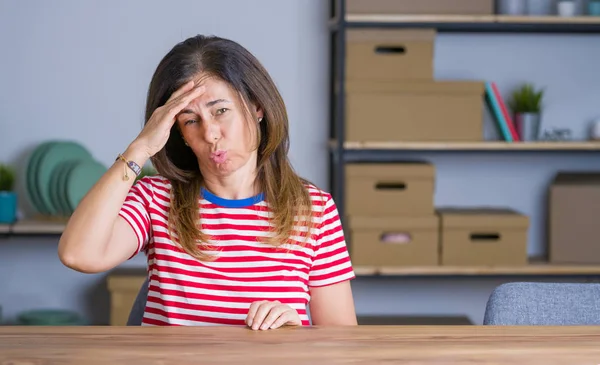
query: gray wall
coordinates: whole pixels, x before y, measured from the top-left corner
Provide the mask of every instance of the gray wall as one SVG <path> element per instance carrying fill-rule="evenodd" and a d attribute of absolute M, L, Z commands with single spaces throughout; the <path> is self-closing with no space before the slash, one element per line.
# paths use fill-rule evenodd
<path fill-rule="evenodd" d="M 16 163 L 21 167 L 34 145 L 48 138 L 75 139 L 86 145 L 99 160 L 108 165 L 138 133 L 142 122 L 144 97 L 151 75 L 160 58 L 178 41 L 198 33 L 212 33 L 239 41 L 257 56 L 271 73 L 286 100 L 291 122 L 291 158 L 298 173 L 327 188 L 328 84 L 328 4 L 322 0 L 199 1 L 195 0 L 160 1 L 0 0 L 0 46 L 2 50 L 0 79 L 0 160 Z M 437 78 L 489 79 L 496 81 L 504 94 L 520 81 L 531 81 L 547 87 L 545 126 L 571 127 L 577 137 L 583 137 L 586 124 L 600 113 L 594 99 L 600 90 L 600 76 L 595 61 L 600 58 L 600 36 L 442 35 L 437 39 L 435 67 Z M 460 205 L 503 204 L 519 209 L 532 216 L 530 254 L 544 253 L 543 226 L 544 193 L 555 169 L 599 168 L 599 159 L 593 154 L 515 153 L 472 153 L 468 154 L 432 154 L 416 155 L 434 160 L 438 169 L 436 203 Z M 79 310 L 96 323 L 107 323 L 108 299 L 103 275 L 83 275 L 62 267 L 56 256 L 56 238 L 13 238 L 0 241 L 0 304 L 9 319 L 22 310 L 44 307 L 61 307 Z M 358 314 L 465 314 L 480 324 L 489 291 L 502 279 L 399 279 L 362 278 L 353 282 Z M 22 190 L 21 207 L 23 214 L 31 212 Z M 124 266 L 144 266 L 143 257 L 138 257 Z"/>

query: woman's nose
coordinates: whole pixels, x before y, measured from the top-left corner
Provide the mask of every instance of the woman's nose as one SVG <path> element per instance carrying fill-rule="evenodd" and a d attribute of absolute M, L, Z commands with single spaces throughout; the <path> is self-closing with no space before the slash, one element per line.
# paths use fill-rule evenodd
<path fill-rule="evenodd" d="M 219 126 L 215 123 L 210 122 L 212 123 L 207 123 L 204 132 L 204 138 L 207 143 L 214 143 L 220 139 L 221 135 Z"/>

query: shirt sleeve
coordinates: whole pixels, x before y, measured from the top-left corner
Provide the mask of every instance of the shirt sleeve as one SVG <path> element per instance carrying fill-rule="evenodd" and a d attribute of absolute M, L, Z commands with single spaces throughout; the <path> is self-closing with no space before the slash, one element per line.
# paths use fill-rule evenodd
<path fill-rule="evenodd" d="M 331 196 L 328 193 L 323 209 L 323 211 L 318 233 L 316 252 L 309 275 L 309 286 L 314 287 L 326 286 L 355 278 L 355 274 L 353 270 L 337 208 Z"/>
<path fill-rule="evenodd" d="M 152 182 L 149 177 L 144 177 L 136 182 L 130 189 L 120 210 L 119 214 L 132 228 L 136 236 L 138 245 L 136 251 L 131 255 L 130 259 L 137 255 L 141 251 L 143 250 L 148 242 L 150 234 L 150 216 L 149 212 L 153 194 L 153 189 Z"/>

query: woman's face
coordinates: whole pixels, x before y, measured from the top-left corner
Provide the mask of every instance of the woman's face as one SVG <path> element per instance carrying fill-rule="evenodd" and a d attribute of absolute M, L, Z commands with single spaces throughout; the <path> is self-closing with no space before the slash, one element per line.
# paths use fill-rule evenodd
<path fill-rule="evenodd" d="M 256 165 L 258 120 L 252 120 L 245 107 L 241 103 L 236 91 L 225 82 L 215 77 L 201 77 L 201 83 L 206 86 L 206 91 L 199 97 L 190 102 L 177 116 L 177 123 L 185 141 L 198 158 L 199 165 L 203 175 L 227 176 L 246 166 L 248 171 L 254 172 Z M 263 111 L 254 109 L 258 119 L 262 119 Z"/>

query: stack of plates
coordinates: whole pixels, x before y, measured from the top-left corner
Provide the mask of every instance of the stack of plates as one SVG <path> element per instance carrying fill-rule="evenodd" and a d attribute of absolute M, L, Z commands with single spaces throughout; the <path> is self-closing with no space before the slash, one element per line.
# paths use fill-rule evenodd
<path fill-rule="evenodd" d="M 17 323 L 21 325 L 38 326 L 73 326 L 86 324 L 78 313 L 66 310 L 52 309 L 43 309 L 41 310 L 33 310 L 20 313 L 17 318 Z"/>
<path fill-rule="evenodd" d="M 41 144 L 34 150 L 27 164 L 26 175 L 27 192 L 32 205 L 40 214 L 52 216 L 70 216 L 85 195 L 107 170 L 105 166 L 94 160 L 89 151 L 78 143 L 70 141 L 50 141 Z"/>

